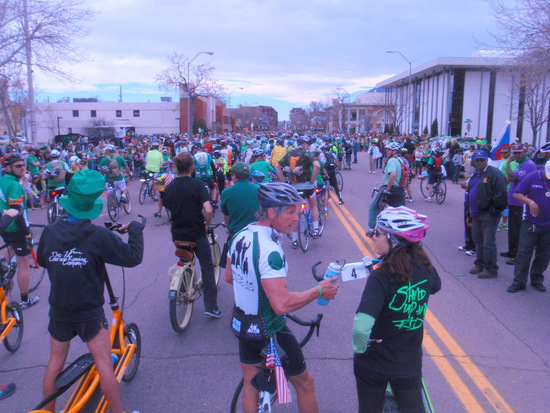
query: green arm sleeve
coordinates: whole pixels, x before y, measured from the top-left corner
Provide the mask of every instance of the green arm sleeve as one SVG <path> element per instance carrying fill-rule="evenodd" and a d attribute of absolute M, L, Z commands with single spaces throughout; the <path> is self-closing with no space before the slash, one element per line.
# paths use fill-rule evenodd
<path fill-rule="evenodd" d="M 367 348 L 372 328 L 375 322 L 375 318 L 369 315 L 364 313 L 358 312 L 354 319 L 352 331 L 353 339 L 353 348 L 354 352 L 359 354 L 365 352 Z"/>

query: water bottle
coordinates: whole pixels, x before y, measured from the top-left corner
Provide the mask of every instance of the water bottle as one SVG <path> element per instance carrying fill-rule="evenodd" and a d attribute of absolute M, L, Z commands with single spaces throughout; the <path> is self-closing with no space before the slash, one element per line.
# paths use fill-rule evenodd
<path fill-rule="evenodd" d="M 337 262 L 334 262 L 330 263 L 324 275 L 324 280 L 329 279 L 335 276 L 339 276 L 341 271 L 341 267 Z M 317 299 L 318 304 L 324 306 L 328 305 L 329 301 L 328 299 L 318 298 Z"/>
<path fill-rule="evenodd" d="M 113 367 L 115 368 L 117 363 L 119 359 L 119 356 L 117 354 L 113 353 L 111 353 L 111 358 L 113 363 Z"/>

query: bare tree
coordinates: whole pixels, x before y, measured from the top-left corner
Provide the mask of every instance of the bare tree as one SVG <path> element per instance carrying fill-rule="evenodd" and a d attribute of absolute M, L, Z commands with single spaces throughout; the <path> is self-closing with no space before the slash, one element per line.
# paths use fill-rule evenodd
<path fill-rule="evenodd" d="M 307 113 L 311 127 L 317 130 L 321 130 L 325 131 L 327 126 L 327 108 L 328 104 L 320 100 L 318 101 L 311 101 L 308 109 Z"/>
<path fill-rule="evenodd" d="M 334 93 L 336 94 L 336 99 L 334 99 L 336 105 L 335 110 L 337 118 L 338 132 L 347 132 L 346 121 L 347 123 L 347 108 L 350 102 L 350 95 L 348 91 L 343 88 L 337 88 Z"/>

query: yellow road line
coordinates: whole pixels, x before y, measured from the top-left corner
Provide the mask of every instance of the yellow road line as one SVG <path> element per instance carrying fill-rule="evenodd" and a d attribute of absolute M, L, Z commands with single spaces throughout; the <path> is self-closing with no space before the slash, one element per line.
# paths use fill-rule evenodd
<path fill-rule="evenodd" d="M 366 236 L 365 232 L 362 227 L 345 207 L 341 205 L 339 205 L 339 207 L 346 216 L 351 223 L 355 228 L 361 228 L 361 230 L 358 230 L 359 234 L 363 240 L 363 241 L 367 243 L 368 247 L 372 250 L 373 254 L 376 248 L 372 239 Z M 370 257 L 373 258 L 375 257 Z"/>

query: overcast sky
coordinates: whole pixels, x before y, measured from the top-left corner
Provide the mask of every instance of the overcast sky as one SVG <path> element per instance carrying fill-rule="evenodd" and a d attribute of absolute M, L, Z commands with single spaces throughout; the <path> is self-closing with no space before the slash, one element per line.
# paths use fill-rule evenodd
<path fill-rule="evenodd" d="M 271 105 L 278 111 L 280 120 L 287 119 L 291 107 L 307 107 L 312 100 L 328 100 L 337 87 L 356 94 L 397 73 L 408 71 L 408 64 L 399 54 L 387 54 L 385 50 L 398 50 L 412 62 L 413 67 L 436 57 L 467 57 L 480 48 L 474 39 L 489 42 L 488 32 L 496 30 L 486 0 L 211 0 L 207 1 L 165 0 L 83 0 L 99 13 L 88 25 L 89 34 L 77 44 L 87 55 L 87 60 L 71 67 L 71 71 L 81 81 L 71 85 L 60 83 L 37 72 L 36 79 L 38 101 L 56 101 L 61 97 L 97 97 L 102 101 L 118 101 L 120 85 L 124 102 L 160 102 L 160 96 L 171 96 L 177 100 L 176 93 L 159 90 L 153 78 L 168 66 L 167 57 L 176 51 L 192 58 L 200 51 L 213 51 L 214 56 L 200 55 L 194 63 L 208 63 L 215 68 L 214 77 L 218 78 L 229 92 L 238 87 L 231 95 L 231 106 L 246 105 Z"/>

